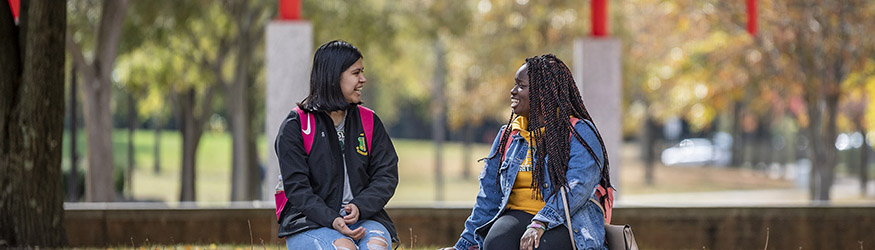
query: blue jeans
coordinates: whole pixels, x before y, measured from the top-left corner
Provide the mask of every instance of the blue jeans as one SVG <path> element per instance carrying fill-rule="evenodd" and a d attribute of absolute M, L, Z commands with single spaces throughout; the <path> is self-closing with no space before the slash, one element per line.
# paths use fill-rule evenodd
<path fill-rule="evenodd" d="M 332 228 L 323 227 L 309 230 L 286 237 L 287 249 L 297 249 L 344 250 L 356 250 L 354 249 L 347 249 L 335 247 L 333 243 L 337 240 L 343 238 L 348 239 L 354 243 L 358 249 L 362 250 L 366 249 L 377 250 L 383 250 L 392 249 L 392 242 L 387 230 L 383 225 L 378 222 L 371 220 L 363 220 L 349 226 L 353 231 L 359 227 L 363 227 L 367 230 L 364 236 L 360 241 L 355 241 L 351 238 L 344 235 Z M 375 241 L 380 241 L 386 244 L 385 248 L 378 244 L 368 244 L 371 239 L 376 237 Z"/>

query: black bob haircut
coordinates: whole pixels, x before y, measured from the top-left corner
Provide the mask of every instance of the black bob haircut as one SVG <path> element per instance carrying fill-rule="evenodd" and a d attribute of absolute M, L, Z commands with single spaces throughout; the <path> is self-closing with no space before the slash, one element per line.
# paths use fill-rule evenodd
<path fill-rule="evenodd" d="M 318 111 L 327 112 L 343 110 L 362 103 L 348 103 L 341 90 L 340 83 L 342 73 L 350 67 L 358 60 L 363 58 L 362 54 L 356 47 L 349 43 L 341 40 L 334 40 L 321 45 L 315 52 L 310 78 L 310 89 L 309 94 L 305 99 L 298 103 L 299 108 L 308 112 L 314 112 Z"/>

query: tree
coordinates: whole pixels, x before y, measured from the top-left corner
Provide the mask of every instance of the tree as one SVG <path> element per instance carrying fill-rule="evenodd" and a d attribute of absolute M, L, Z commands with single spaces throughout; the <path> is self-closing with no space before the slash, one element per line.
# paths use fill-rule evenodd
<path fill-rule="evenodd" d="M 747 97 L 752 92 L 757 92 L 758 97 L 748 99 L 753 106 L 745 108 L 761 115 L 760 120 L 768 120 L 771 116 L 778 117 L 785 112 L 795 118 L 805 135 L 813 143 L 808 143 L 808 157 L 811 161 L 813 169 L 810 181 L 810 196 L 813 201 L 828 201 L 830 188 L 834 178 L 838 152 L 834 146 L 838 130 L 837 121 L 840 115 L 838 102 L 849 92 L 842 86 L 852 71 L 861 67 L 862 55 L 872 50 L 872 40 L 866 34 L 872 30 L 871 21 L 864 20 L 873 6 L 865 1 L 843 1 L 839 2 L 812 0 L 788 3 L 767 0 L 760 3 L 761 31 L 755 37 L 751 53 L 747 55 L 748 63 L 761 70 L 750 69 L 745 71 L 754 84 L 747 87 Z M 720 1 L 721 9 L 729 9 L 728 13 L 742 12 L 744 4 Z M 741 24 L 736 15 L 722 15 L 726 23 Z M 772 104 L 755 106 L 764 101 Z M 767 80 L 769 84 L 756 83 Z"/>
<path fill-rule="evenodd" d="M 67 244 L 64 216 L 61 174 L 61 160 L 64 101 L 64 45 L 66 21 L 66 5 L 63 1 L 21 1 L 20 22 L 16 27 L 9 4 L 0 3 L 0 190 L 0 222 L 0 248 L 40 246 L 45 247 L 61 247 Z"/>
<path fill-rule="evenodd" d="M 128 83 L 137 86 L 150 85 L 150 92 L 147 104 L 154 106 L 156 101 L 160 101 L 166 97 L 173 103 L 175 113 L 182 135 L 182 147 L 180 201 L 196 201 L 196 154 L 205 124 L 213 113 L 213 102 L 218 86 L 214 85 L 208 75 L 177 51 L 185 51 L 189 53 L 202 52 L 196 49 L 199 44 L 193 44 L 184 38 L 177 37 L 168 40 L 147 42 L 132 52 L 120 58 L 119 69 L 119 78 Z M 148 113 L 156 112 L 157 106 L 146 109 Z M 179 26 L 190 27 L 191 23 L 183 23 Z M 166 93 L 153 93 L 157 91 L 166 91 Z"/>
<path fill-rule="evenodd" d="M 866 135 L 867 126 L 865 117 L 867 108 L 869 104 L 868 102 L 870 98 L 864 88 L 868 87 L 863 84 L 863 79 L 859 79 L 859 84 L 852 84 L 849 90 L 854 90 L 842 101 L 841 109 L 851 124 L 853 131 Z M 861 150 L 860 159 L 858 167 L 858 173 L 860 181 L 860 186 L 861 196 L 865 196 L 867 192 L 869 154 L 871 150 L 867 141 L 864 139 Z"/>
<path fill-rule="evenodd" d="M 231 195 L 230 199 L 234 201 L 259 199 L 261 172 L 259 168 L 257 151 L 255 146 L 256 132 L 254 124 L 253 88 L 255 87 L 263 60 L 257 51 L 263 51 L 262 44 L 265 28 L 271 14 L 268 2 L 258 1 L 225 0 L 217 4 L 211 1 L 199 1 L 185 5 L 199 6 L 200 14 L 189 14 L 187 20 L 182 20 L 180 26 L 185 28 L 175 30 L 173 34 L 181 41 L 182 57 L 190 66 L 190 70 L 201 72 L 203 81 L 198 92 L 206 91 L 200 104 L 195 104 L 191 93 L 186 92 L 174 99 L 181 105 L 180 121 L 184 123 L 182 127 L 184 139 L 199 140 L 204 124 L 212 113 L 212 99 L 215 91 L 221 91 L 225 94 L 223 99 L 229 118 L 232 137 Z M 190 161 L 183 161 L 183 190 L 193 186 L 193 177 L 187 177 L 188 169 L 193 169 L 193 155 Z M 183 144 L 192 147 L 192 152 L 196 151 L 197 143 Z M 184 44 L 193 44 L 197 46 L 188 46 Z M 196 112 L 194 106 L 200 106 Z"/>
<path fill-rule="evenodd" d="M 812 141 L 809 148 L 809 156 L 813 166 L 809 191 L 813 201 L 830 201 L 830 190 L 834 180 L 838 152 L 834 146 L 837 135 L 838 104 L 844 92 L 841 83 L 845 81 L 852 69 L 859 68 L 863 59 L 859 55 L 866 50 L 871 49 L 871 42 L 866 42 L 867 33 L 871 30 L 871 21 L 863 20 L 869 10 L 868 2 L 856 0 L 835 2 L 831 1 L 807 0 L 784 5 L 771 1 L 772 8 L 775 12 L 788 13 L 786 19 L 764 20 L 763 25 L 769 25 L 770 32 L 776 34 L 769 43 L 774 44 L 782 58 L 790 62 L 781 66 L 787 67 L 786 78 L 798 83 L 805 105 L 805 112 L 807 122 L 802 124 L 808 138 Z"/>
<path fill-rule="evenodd" d="M 213 101 L 216 90 L 209 75 L 196 62 L 188 61 L 188 58 L 213 55 L 225 56 L 225 50 L 218 50 L 216 44 L 209 40 L 197 38 L 214 30 L 204 30 L 213 25 L 206 25 L 208 19 L 225 20 L 211 15 L 218 9 L 208 1 L 134 1 L 132 8 L 138 10 L 132 13 L 125 24 L 121 46 L 124 53 L 119 55 L 119 61 L 116 71 L 121 84 L 126 88 L 142 90 L 138 95 L 143 98 L 138 104 L 139 114 L 152 117 L 156 128 L 156 164 L 160 161 L 157 154 L 160 134 L 157 130 L 166 120 L 166 108 L 168 102 L 172 103 L 174 114 L 182 135 L 182 147 L 180 201 L 196 201 L 196 153 L 205 124 L 213 113 Z M 212 24 L 224 27 L 222 22 L 218 21 Z"/>
<path fill-rule="evenodd" d="M 117 54 L 123 24 L 129 0 L 104 0 L 102 4 L 98 27 L 94 41 L 93 57 L 89 61 L 83 53 L 82 39 L 76 40 L 78 29 L 67 35 L 66 46 L 70 53 L 80 76 L 84 79 L 82 88 L 84 116 L 86 123 L 86 127 L 89 169 L 86 185 L 86 201 L 104 202 L 114 200 L 113 175 L 114 168 L 113 151 L 111 139 L 113 126 L 111 120 L 111 97 L 112 81 L 111 77 Z"/>
<path fill-rule="evenodd" d="M 708 15 L 715 7 L 709 3 L 700 1 L 657 1 L 642 0 L 626 2 L 620 5 L 622 16 L 616 36 L 624 40 L 625 53 L 623 63 L 624 99 L 628 99 L 629 112 L 624 122 L 624 130 L 641 129 L 641 147 L 644 164 L 644 182 L 649 185 L 654 184 L 658 148 L 661 140 L 661 125 L 670 120 L 680 118 L 691 124 L 691 130 L 698 131 L 710 129 L 718 110 L 725 108 L 727 100 L 724 96 L 714 94 L 730 92 L 730 96 L 741 96 L 735 93 L 740 86 L 731 78 L 723 77 L 718 68 L 734 68 L 733 53 L 738 52 L 745 42 L 734 35 L 718 30 L 712 30 L 713 25 Z"/>
<path fill-rule="evenodd" d="M 229 14 L 231 22 L 236 28 L 236 33 L 227 33 L 228 37 L 218 38 L 230 41 L 230 47 L 234 49 L 233 72 L 230 79 L 226 79 L 222 71 L 225 61 L 214 61 L 208 62 L 217 82 L 223 89 L 226 95 L 227 107 L 231 120 L 230 126 L 232 131 L 233 144 L 232 149 L 233 159 L 231 179 L 231 200 L 235 201 L 260 199 L 259 192 L 261 188 L 261 174 L 255 143 L 256 134 L 253 128 L 253 120 L 252 99 L 250 90 L 254 87 L 258 65 L 262 65 L 263 58 L 255 56 L 256 47 L 262 43 L 267 22 L 271 15 L 264 1 L 228 0 L 223 3 L 225 12 Z"/>

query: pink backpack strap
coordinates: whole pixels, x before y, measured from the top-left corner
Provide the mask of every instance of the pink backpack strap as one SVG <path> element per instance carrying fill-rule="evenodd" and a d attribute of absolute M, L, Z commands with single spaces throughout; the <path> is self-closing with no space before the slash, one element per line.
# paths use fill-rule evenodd
<path fill-rule="evenodd" d="M 504 146 L 505 148 L 504 154 L 501 159 L 503 161 L 505 157 L 508 152 L 509 147 L 511 144 L 513 135 L 517 134 L 520 132 L 517 130 L 512 130 L 509 135 L 507 140 Z M 505 129 L 509 129 L 511 128 L 507 128 Z"/>
<path fill-rule="evenodd" d="M 605 223 L 608 224 L 610 223 L 612 215 L 612 210 L 614 198 L 614 188 L 605 188 L 601 185 L 597 185 L 596 190 L 596 194 L 597 200 L 602 204 L 599 204 L 603 206 Z"/>
<path fill-rule="evenodd" d="M 301 131 L 303 139 L 305 151 L 309 155 L 314 140 L 314 136 L 315 122 L 314 117 L 311 113 L 307 113 L 302 110 L 297 106 L 294 110 L 298 113 L 299 117 L 299 121 L 301 126 Z M 287 198 L 285 195 L 284 191 L 280 191 L 275 193 L 276 215 L 278 220 L 280 219 L 282 211 L 287 203 Z"/>
<path fill-rule="evenodd" d="M 374 119 L 373 120 L 374 113 L 372 110 L 360 105 L 358 106 L 360 113 L 360 117 L 364 130 L 367 149 L 369 152 L 371 149 L 371 144 L 373 135 Z"/>
<path fill-rule="evenodd" d="M 284 207 L 288 200 L 287 199 L 283 190 L 279 192 L 275 193 L 276 214 L 278 220 L 280 219 L 282 211 L 283 211 Z"/>
<path fill-rule="evenodd" d="M 301 108 L 296 107 L 295 110 L 298 113 L 301 126 L 301 131 L 303 139 L 305 151 L 309 155 L 311 150 L 315 135 L 314 131 L 315 127 L 315 121 L 314 117 L 312 113 L 307 113 L 300 109 Z"/>

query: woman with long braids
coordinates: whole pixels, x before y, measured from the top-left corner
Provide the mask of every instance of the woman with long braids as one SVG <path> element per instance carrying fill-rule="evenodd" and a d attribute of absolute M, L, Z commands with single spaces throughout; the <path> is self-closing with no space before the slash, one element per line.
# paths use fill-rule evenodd
<path fill-rule="evenodd" d="M 559 191 L 562 186 L 567 190 L 573 236 L 578 249 L 605 249 L 603 212 L 596 198 L 597 186 L 610 187 L 607 153 L 602 139 L 591 117 L 585 107 L 570 71 L 562 61 L 551 54 L 528 58 L 518 70 L 510 95 L 512 113 L 507 125 L 503 126 L 500 134 L 496 137 L 479 178 L 480 188 L 472 213 L 464 224 L 465 228 L 454 248 L 459 250 L 470 249 L 503 250 L 510 249 L 572 249 L 571 237 L 566 226 L 565 208 Z"/>

